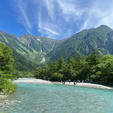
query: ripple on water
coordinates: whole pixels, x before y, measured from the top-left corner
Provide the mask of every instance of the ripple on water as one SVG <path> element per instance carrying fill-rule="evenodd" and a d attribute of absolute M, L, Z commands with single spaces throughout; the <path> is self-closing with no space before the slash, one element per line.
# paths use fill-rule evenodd
<path fill-rule="evenodd" d="M 0 113 L 113 113 L 113 91 L 107 90 L 103 90 L 88 88 L 77 87 L 73 86 L 56 85 L 52 85 L 46 84 L 48 85 L 42 84 L 38 85 L 34 84 L 18 84 L 18 86 L 16 92 L 12 95 L 7 98 L 9 104 L 4 107 L 1 107 L 0 109 Z"/>

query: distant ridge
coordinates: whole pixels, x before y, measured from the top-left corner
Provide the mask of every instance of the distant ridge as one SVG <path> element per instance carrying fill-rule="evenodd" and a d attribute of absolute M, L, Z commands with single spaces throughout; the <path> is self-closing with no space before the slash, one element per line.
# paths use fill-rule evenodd
<path fill-rule="evenodd" d="M 57 40 L 43 37 L 35 36 L 34 36 L 30 34 L 26 34 L 19 37 L 14 36 L 16 35 L 11 35 L 2 31 L 0 31 L 0 41 L 1 43 L 5 43 L 7 45 L 11 48 L 12 48 L 14 52 L 14 56 L 16 56 L 17 64 L 19 64 L 21 68 L 21 66 L 26 63 L 24 61 L 26 60 L 27 64 L 26 64 L 25 69 L 31 64 L 38 65 L 42 64 L 42 60 L 44 61 L 43 63 L 45 63 L 49 61 L 50 60 L 55 60 L 62 56 L 65 58 L 67 58 L 69 54 L 70 55 L 74 57 L 75 57 L 78 51 L 82 54 L 85 55 L 89 55 L 87 54 L 91 53 L 92 49 L 97 48 L 100 52 L 102 54 L 113 54 L 113 30 L 107 26 L 106 25 L 102 25 L 96 28 L 93 28 L 81 31 L 66 39 L 61 40 Z M 25 60 L 23 61 L 22 61 L 22 57 Z M 17 59 L 21 59 L 21 60 L 17 60 Z M 43 60 L 44 59 L 46 60 Z"/>
<path fill-rule="evenodd" d="M 89 55 L 87 54 L 91 53 L 92 49 L 97 48 L 100 52 L 102 54 L 113 54 L 113 30 L 107 26 L 103 25 L 100 26 L 96 28 L 93 28 L 81 31 L 72 36 L 68 38 L 66 39 L 68 40 L 63 41 L 59 46 L 48 54 L 49 57 L 50 55 L 52 60 L 57 59 L 61 56 L 64 56 L 62 57 L 67 58 L 68 55 L 70 55 L 74 57 L 75 57 L 78 51 L 82 54 L 85 55 Z"/>

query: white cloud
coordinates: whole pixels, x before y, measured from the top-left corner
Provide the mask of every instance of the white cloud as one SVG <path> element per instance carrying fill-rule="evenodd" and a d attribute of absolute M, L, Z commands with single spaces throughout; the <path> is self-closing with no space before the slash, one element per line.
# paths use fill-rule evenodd
<path fill-rule="evenodd" d="M 66 14 L 72 16 L 70 15 L 75 16 L 80 16 L 82 14 L 82 10 L 80 9 L 78 10 L 76 6 L 76 4 L 66 2 L 59 0 L 58 1 L 59 5 L 62 10 L 63 14 Z"/>
<path fill-rule="evenodd" d="M 86 10 L 86 11 L 88 14 L 87 19 L 84 20 L 84 23 L 80 30 L 82 30 L 88 28 L 96 27 L 100 25 L 106 25 L 112 28 L 113 28 L 113 7 L 111 7 L 111 4 L 113 4 L 113 0 L 108 1 L 110 2 L 107 1 L 107 4 L 105 1 L 99 0 L 100 1 L 97 0 L 93 3 L 92 4 L 91 8 Z"/>
<path fill-rule="evenodd" d="M 50 28 L 49 24 L 47 25 L 46 23 L 46 26 L 42 24 L 41 26 L 41 22 L 38 27 L 38 33 L 39 31 L 42 35 L 45 34 L 47 36 L 45 37 L 56 39 L 58 35 L 59 37 L 60 34 L 51 28 Z"/>
<path fill-rule="evenodd" d="M 45 0 L 45 4 L 48 11 L 48 13 L 52 20 L 54 19 L 54 4 L 53 0 Z"/>
<path fill-rule="evenodd" d="M 59 33 L 49 28 L 45 27 L 43 27 L 43 29 L 55 35 L 59 35 Z"/>
<path fill-rule="evenodd" d="M 43 19 L 41 13 L 39 13 L 38 16 L 37 27 L 37 31 L 41 33 L 43 35 L 44 34 L 48 37 L 54 38 L 59 35 L 60 35 L 58 32 L 58 30 L 56 30 L 55 25 L 54 25 L 51 23 L 47 21 L 43 21 Z"/>
<path fill-rule="evenodd" d="M 76 0 L 74 2 L 70 1 L 72 2 L 61 0 L 57 0 L 58 3 L 61 9 L 63 17 L 64 16 L 67 22 L 68 21 L 69 21 L 74 18 L 74 20 L 78 19 L 76 18 L 79 17 L 84 13 L 84 9 L 78 8 L 76 1 Z"/>
<path fill-rule="evenodd" d="M 108 26 L 112 28 L 113 28 L 113 13 L 111 11 L 108 15 L 107 13 L 103 18 L 101 18 L 98 25 L 102 25 L 103 24 Z"/>
<path fill-rule="evenodd" d="M 103 24 L 113 28 L 113 10 L 112 3 L 113 5 L 113 0 L 109 0 L 109 2 L 105 0 L 97 0 L 93 1 L 89 0 L 84 1 L 84 0 L 41 0 L 28 0 L 30 1 L 24 0 L 15 0 L 15 2 L 18 6 L 19 12 L 20 12 L 18 16 L 21 18 L 21 24 L 24 25 L 25 28 L 27 32 L 32 33 L 34 30 L 38 32 L 44 36 L 56 38 L 59 37 L 66 37 L 70 36 L 74 33 L 84 29 L 89 28 L 96 27 Z"/>
<path fill-rule="evenodd" d="M 27 6 L 26 5 L 24 2 L 25 1 L 19 0 L 18 3 L 18 7 L 21 14 L 19 17 L 20 18 L 22 18 L 20 20 L 26 29 L 28 33 L 31 33 L 32 29 L 32 26 L 30 21 L 29 20 L 26 9 Z"/>

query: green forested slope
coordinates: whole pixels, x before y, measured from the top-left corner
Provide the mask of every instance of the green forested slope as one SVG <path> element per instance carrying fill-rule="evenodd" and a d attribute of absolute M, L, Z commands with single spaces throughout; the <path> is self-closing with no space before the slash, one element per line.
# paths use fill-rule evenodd
<path fill-rule="evenodd" d="M 9 46 L 13 51 L 13 55 L 15 59 L 15 66 L 18 70 L 22 71 L 31 70 L 38 64 L 38 65 L 42 63 L 42 59 L 45 58 L 45 63 L 46 61 L 45 55 L 51 51 L 56 45 L 56 44 L 58 41 L 52 39 L 40 37 L 36 37 L 31 35 L 24 35 L 18 38 L 16 36 L 12 35 L 10 35 L 2 31 L 0 31 L 0 42 L 5 44 Z"/>
<path fill-rule="evenodd" d="M 15 59 L 15 66 L 16 66 L 18 70 L 29 70 L 31 68 L 31 64 L 34 65 L 35 65 L 30 57 L 31 57 L 32 53 L 33 53 L 31 48 L 26 47 L 26 45 L 22 44 L 15 36 L 7 34 L 7 33 L 1 31 L 0 34 L 0 43 L 3 43 L 8 46 L 13 50 L 13 55 Z"/>
<path fill-rule="evenodd" d="M 59 59 L 60 56 L 63 56 L 65 60 L 69 55 L 70 55 L 75 57 L 78 52 L 79 52 L 84 55 L 86 55 L 90 54 L 93 49 L 96 48 L 98 49 L 101 54 L 113 54 L 113 30 L 110 28 L 104 25 L 102 25 L 97 28 L 87 29 L 77 33 L 76 34 L 72 36 L 62 40 L 56 40 L 48 38 L 41 37 L 35 36 L 28 34 L 21 36 L 17 38 L 16 36 L 7 34 L 7 33 L 0 31 L 0 42 L 3 43 L 4 43 L 13 49 L 13 55 L 15 59 L 16 62 L 15 65 L 18 70 L 30 70 L 36 66 L 36 65 L 40 65 L 40 64 L 49 62 L 50 60 L 54 60 Z"/>
<path fill-rule="evenodd" d="M 36 78 L 41 79 L 64 82 L 65 83 L 66 81 L 70 81 L 74 82 L 74 83 L 79 81 L 80 82 L 87 82 L 101 84 L 111 86 L 113 86 L 113 56 L 108 54 L 109 55 L 102 55 L 98 52 L 99 51 L 95 49 L 87 56 L 82 56 L 79 52 L 76 57 L 76 58 L 69 56 L 67 60 L 64 60 L 63 57 L 60 57 L 59 60 L 52 62 L 49 64 L 42 67 L 38 67 L 34 70 L 34 74 Z"/>
<path fill-rule="evenodd" d="M 48 38 L 33 36 L 34 35 L 26 34 L 28 35 L 24 35 L 18 38 L 20 42 L 21 42 L 28 47 L 29 47 L 39 52 L 47 53 L 51 51 L 52 49 L 53 51 L 53 49 L 59 41 L 57 40 L 52 39 Z"/>
<path fill-rule="evenodd" d="M 92 49 L 97 48 L 101 54 L 113 54 L 113 30 L 110 28 L 106 26 L 103 25 L 101 26 L 100 27 L 87 30 L 84 30 L 76 34 L 64 41 L 55 49 L 48 54 L 48 56 L 51 56 L 51 59 L 57 59 L 61 56 L 62 56 L 67 59 L 68 55 L 75 56 L 76 56 L 76 55 L 78 51 L 82 54 L 85 55 L 89 55 L 87 54 L 91 53 Z"/>

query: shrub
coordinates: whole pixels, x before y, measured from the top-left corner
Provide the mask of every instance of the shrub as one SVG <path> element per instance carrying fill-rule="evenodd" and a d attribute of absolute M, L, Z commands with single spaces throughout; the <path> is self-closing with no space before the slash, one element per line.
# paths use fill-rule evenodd
<path fill-rule="evenodd" d="M 0 92 L 3 92 L 5 94 L 9 94 L 13 93 L 16 88 L 16 85 L 11 82 L 12 81 L 5 78 L 0 78 Z"/>

